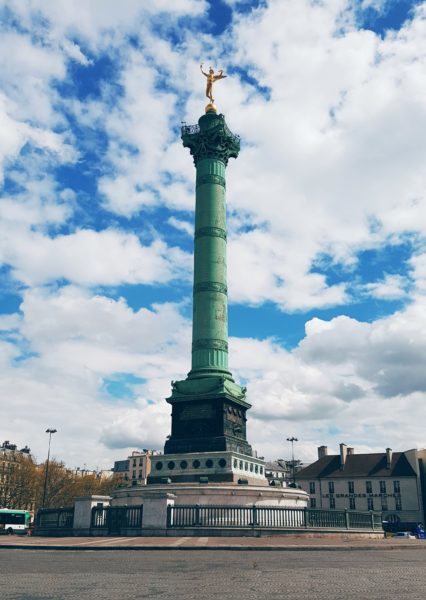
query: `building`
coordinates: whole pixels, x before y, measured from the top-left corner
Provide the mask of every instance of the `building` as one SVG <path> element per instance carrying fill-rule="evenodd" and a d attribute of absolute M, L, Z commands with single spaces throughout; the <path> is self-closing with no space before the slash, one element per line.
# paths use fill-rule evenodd
<path fill-rule="evenodd" d="M 147 478 L 151 471 L 151 456 L 159 454 L 158 452 L 153 450 L 143 449 L 142 451 L 138 450 L 133 451 L 127 459 L 114 462 L 114 466 L 112 470 L 113 474 L 121 477 L 127 481 L 138 481 L 141 483 L 146 483 Z"/>
<path fill-rule="evenodd" d="M 71 470 L 76 479 L 79 477 L 92 476 L 102 480 L 109 479 L 114 476 L 114 469 L 90 469 L 77 467 Z"/>
<path fill-rule="evenodd" d="M 267 462 L 265 465 L 265 473 L 270 485 L 288 485 L 292 483 L 293 475 L 299 472 L 304 466 L 300 460 L 294 460 L 294 465 L 292 460 L 277 459 L 276 461 Z"/>
<path fill-rule="evenodd" d="M 310 508 L 331 509 L 343 509 L 363 511 L 369 510 L 382 511 L 383 520 L 407 522 L 426 522 L 422 497 L 426 498 L 425 479 L 426 450 L 410 450 L 402 452 L 394 452 L 389 447 L 383 453 L 356 454 L 353 448 L 340 443 L 340 455 L 329 455 L 326 445 L 318 448 L 318 460 L 296 474 L 297 485 L 310 494 Z"/>

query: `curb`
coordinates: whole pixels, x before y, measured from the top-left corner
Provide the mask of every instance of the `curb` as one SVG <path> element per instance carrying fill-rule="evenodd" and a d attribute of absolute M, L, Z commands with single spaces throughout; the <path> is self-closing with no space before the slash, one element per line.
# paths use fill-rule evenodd
<path fill-rule="evenodd" d="M 426 549 L 426 545 L 417 546 L 407 545 L 398 545 L 380 546 L 378 545 L 366 546 L 280 546 L 276 547 L 272 546 L 183 546 L 92 546 L 90 547 L 55 545 L 48 546 L 44 545 L 21 545 L 5 544 L 0 546 L 0 551 L 3 549 L 11 550 L 15 549 L 24 550 L 36 550 L 83 551 L 180 551 L 236 551 L 241 552 L 245 551 L 274 552 L 307 552 L 324 551 L 337 552 L 341 551 L 345 552 L 352 551 L 373 551 L 382 550 L 386 551 L 417 548 Z"/>

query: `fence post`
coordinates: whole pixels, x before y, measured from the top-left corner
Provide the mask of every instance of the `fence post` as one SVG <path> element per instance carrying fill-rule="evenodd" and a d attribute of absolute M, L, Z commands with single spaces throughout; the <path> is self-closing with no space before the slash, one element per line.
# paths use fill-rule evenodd
<path fill-rule="evenodd" d="M 257 512 L 257 508 L 255 504 L 253 504 L 252 511 L 252 526 L 254 527 L 258 526 Z"/>
<path fill-rule="evenodd" d="M 199 526 L 200 526 L 200 506 L 197 504 L 195 507 L 195 521 L 194 525 Z"/>
<path fill-rule="evenodd" d="M 350 529 L 350 521 L 349 514 L 347 509 L 345 509 L 345 515 L 346 529 Z"/>
<path fill-rule="evenodd" d="M 167 528 L 171 527 L 172 515 L 172 508 L 174 508 L 170 505 L 168 505 L 167 508 L 167 515 L 166 524 Z"/>
<path fill-rule="evenodd" d="M 375 528 L 375 525 L 374 514 L 372 510 L 371 512 L 371 521 L 372 529 L 374 532 Z"/>

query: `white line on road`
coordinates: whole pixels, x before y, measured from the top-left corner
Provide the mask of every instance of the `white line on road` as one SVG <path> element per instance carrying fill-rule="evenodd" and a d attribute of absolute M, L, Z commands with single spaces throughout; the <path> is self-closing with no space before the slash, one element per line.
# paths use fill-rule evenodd
<path fill-rule="evenodd" d="M 182 537 L 175 541 L 170 544 L 170 546 L 179 546 L 185 543 L 189 538 L 185 537 Z"/>
<path fill-rule="evenodd" d="M 105 538 L 98 537 L 94 540 L 88 541 L 89 542 L 84 542 L 73 544 L 73 545 L 77 546 L 88 545 L 99 544 L 99 543 L 103 544 L 110 543 L 116 543 L 123 540 L 132 539 L 137 539 L 135 538 L 109 538 L 105 539 Z"/>
<path fill-rule="evenodd" d="M 209 538 L 207 537 L 202 537 L 197 539 L 197 545 L 202 546 L 206 546 L 208 544 Z"/>

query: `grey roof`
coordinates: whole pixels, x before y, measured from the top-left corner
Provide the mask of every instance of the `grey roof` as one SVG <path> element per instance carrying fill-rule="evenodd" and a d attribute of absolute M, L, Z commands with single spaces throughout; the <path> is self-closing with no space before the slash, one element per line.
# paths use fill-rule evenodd
<path fill-rule="evenodd" d="M 340 468 L 340 455 L 328 455 L 320 459 L 296 473 L 296 479 L 331 478 L 335 479 L 353 477 L 391 477 L 416 476 L 416 473 L 410 464 L 403 452 L 394 452 L 392 458 L 390 469 L 387 469 L 387 460 L 386 453 L 354 454 L 347 456 L 345 465 L 343 469 Z"/>
<path fill-rule="evenodd" d="M 282 466 L 282 465 L 275 461 L 271 462 L 266 462 L 265 465 L 265 470 L 269 471 L 282 472 L 288 473 L 289 469 Z"/>

